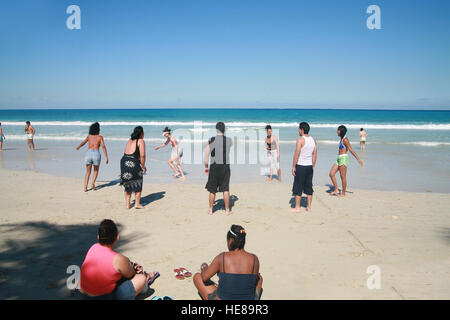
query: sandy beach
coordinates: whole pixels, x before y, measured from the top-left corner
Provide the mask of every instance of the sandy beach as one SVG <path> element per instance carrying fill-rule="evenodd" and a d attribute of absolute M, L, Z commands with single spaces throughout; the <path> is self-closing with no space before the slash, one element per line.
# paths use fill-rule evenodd
<path fill-rule="evenodd" d="M 222 200 L 218 202 L 214 216 L 207 216 L 207 194 L 203 184 L 159 184 L 145 183 L 143 191 L 144 210 L 124 209 L 123 189 L 116 182 L 98 181 L 99 190 L 82 193 L 82 179 L 60 177 L 35 172 L 0 170 L 0 299 L 70 299 L 72 295 L 66 285 L 68 265 L 82 265 L 86 251 L 95 242 L 98 223 L 105 218 L 110 218 L 120 225 L 120 240 L 116 249 L 133 260 L 143 264 L 147 271 L 159 270 L 161 276 L 152 286 L 157 296 L 170 295 L 177 299 L 199 299 L 191 278 L 176 280 L 172 270 L 182 266 L 196 273 L 203 261 L 209 262 L 218 254 L 226 249 L 225 235 L 231 224 L 240 224 L 247 229 L 247 250 L 259 256 L 264 283 L 263 299 L 450 299 L 450 194 L 374 191 L 349 189 L 347 198 L 341 199 L 329 196 L 327 187 L 316 187 L 312 212 L 290 213 L 291 184 L 232 184 L 233 214 L 225 217 Z M 381 289 L 368 290 L 366 283 L 368 276 L 367 267 L 377 265 L 381 271 Z"/>

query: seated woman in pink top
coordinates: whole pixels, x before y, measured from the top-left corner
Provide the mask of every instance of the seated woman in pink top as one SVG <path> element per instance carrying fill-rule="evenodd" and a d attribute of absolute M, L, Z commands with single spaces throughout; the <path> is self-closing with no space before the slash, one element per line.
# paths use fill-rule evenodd
<path fill-rule="evenodd" d="M 144 293 L 150 284 L 159 276 L 158 272 L 149 274 L 145 272 L 141 266 L 132 262 L 126 257 L 112 250 L 119 239 L 117 227 L 113 221 L 105 219 L 100 223 L 98 234 L 98 243 L 94 244 L 89 250 L 81 268 L 80 291 L 83 299 L 102 299 L 133 300 L 139 293 Z"/>

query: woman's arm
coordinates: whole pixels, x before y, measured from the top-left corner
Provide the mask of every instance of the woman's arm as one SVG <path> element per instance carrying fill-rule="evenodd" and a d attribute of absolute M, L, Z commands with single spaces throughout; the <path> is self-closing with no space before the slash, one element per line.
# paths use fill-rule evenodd
<path fill-rule="evenodd" d="M 168 145 L 168 144 L 170 140 L 171 139 L 167 138 L 166 142 L 156 147 L 155 146 L 155 151 Z"/>
<path fill-rule="evenodd" d="M 101 142 L 101 146 L 105 155 L 106 160 L 106 164 L 108 164 L 108 158 L 107 151 L 104 141 L 103 136 L 100 136 L 101 139 L 100 144 Z"/>
<path fill-rule="evenodd" d="M 146 158 L 145 141 L 142 139 L 140 139 L 141 145 L 139 147 L 140 155 L 140 159 L 141 165 L 143 169 L 143 170 L 145 174 L 147 170 L 145 166 Z M 139 145 L 139 142 L 138 143 Z"/>
<path fill-rule="evenodd" d="M 209 266 L 204 270 L 201 272 L 201 276 L 204 283 L 205 282 L 212 278 L 212 277 L 220 271 L 220 259 L 222 255 L 221 253 L 220 255 L 216 256 Z"/>
<path fill-rule="evenodd" d="M 88 137 L 86 137 L 84 141 L 75 149 L 78 150 L 85 145 L 88 141 Z"/>
<path fill-rule="evenodd" d="M 117 272 L 119 272 L 123 277 L 127 279 L 131 279 L 136 273 L 136 272 L 131 261 L 126 257 L 121 254 L 116 254 L 114 257 L 113 261 L 113 265 Z"/>
<path fill-rule="evenodd" d="M 344 145 L 346 146 L 348 150 L 357 160 L 362 167 L 363 163 L 358 156 L 354 151 L 351 146 L 350 142 L 347 137 L 344 141 Z"/>

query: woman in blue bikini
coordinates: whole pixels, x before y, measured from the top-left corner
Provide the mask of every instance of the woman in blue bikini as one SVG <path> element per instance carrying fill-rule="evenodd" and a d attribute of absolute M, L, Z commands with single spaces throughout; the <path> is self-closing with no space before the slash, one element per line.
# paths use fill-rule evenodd
<path fill-rule="evenodd" d="M 363 163 L 359 158 L 358 155 L 354 152 L 351 146 L 349 139 L 346 137 L 347 129 L 345 126 L 342 125 L 337 128 L 337 134 L 340 138 L 339 146 L 338 157 L 336 161 L 333 165 L 330 171 L 329 175 L 332 181 L 334 187 L 334 191 L 330 195 L 336 195 L 339 197 L 344 197 L 346 193 L 347 181 L 346 177 L 347 171 L 349 164 L 349 157 L 347 152 L 350 152 L 357 160 L 362 167 Z M 335 176 L 338 170 L 339 171 L 342 183 L 342 191 L 339 195 L 339 190 Z"/>

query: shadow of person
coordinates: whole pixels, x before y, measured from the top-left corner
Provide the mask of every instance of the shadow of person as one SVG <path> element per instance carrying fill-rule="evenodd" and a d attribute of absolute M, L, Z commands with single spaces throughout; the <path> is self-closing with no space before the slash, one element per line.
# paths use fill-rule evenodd
<path fill-rule="evenodd" d="M 29 222 L 17 224 L 0 224 L 0 232 L 2 236 L 0 240 L 0 245 L 2 249 L 0 265 L 0 299 L 69 299 L 74 297 L 74 290 L 70 290 L 67 285 L 69 277 L 73 276 L 73 271 L 68 273 L 68 266 L 76 266 L 80 268 L 90 247 L 97 242 L 98 224 L 58 225 L 43 221 Z M 142 235 L 137 234 L 125 237 L 121 237 L 114 250 L 118 252 L 122 251 L 134 242 L 138 242 Z M 123 227 L 118 225 L 119 233 Z"/>
<path fill-rule="evenodd" d="M 162 192 L 158 192 L 147 195 L 148 196 L 141 197 L 141 204 L 144 206 L 146 206 L 153 202 L 161 199 L 165 197 L 165 191 L 160 191 Z M 134 201 L 133 204 L 134 206 Z"/>
<path fill-rule="evenodd" d="M 213 207 L 213 213 L 218 210 L 225 210 L 225 204 L 223 199 L 217 199 L 219 200 L 215 200 Z M 230 210 L 234 207 L 234 203 L 240 199 L 235 195 L 230 195 Z"/>
<path fill-rule="evenodd" d="M 306 196 L 302 196 L 300 204 L 300 207 L 302 207 L 306 208 L 307 206 L 307 198 Z M 291 208 L 295 208 L 295 196 L 293 195 L 289 201 Z"/>
<path fill-rule="evenodd" d="M 99 185 L 96 186 L 96 190 L 97 190 L 108 187 L 114 186 L 120 183 L 120 179 L 115 179 L 117 180 L 113 180 L 103 184 Z"/>
<path fill-rule="evenodd" d="M 31 151 L 29 151 L 27 155 L 27 164 L 28 170 L 33 171 L 35 171 L 36 168 L 35 163 L 35 157 L 33 152 Z"/>

